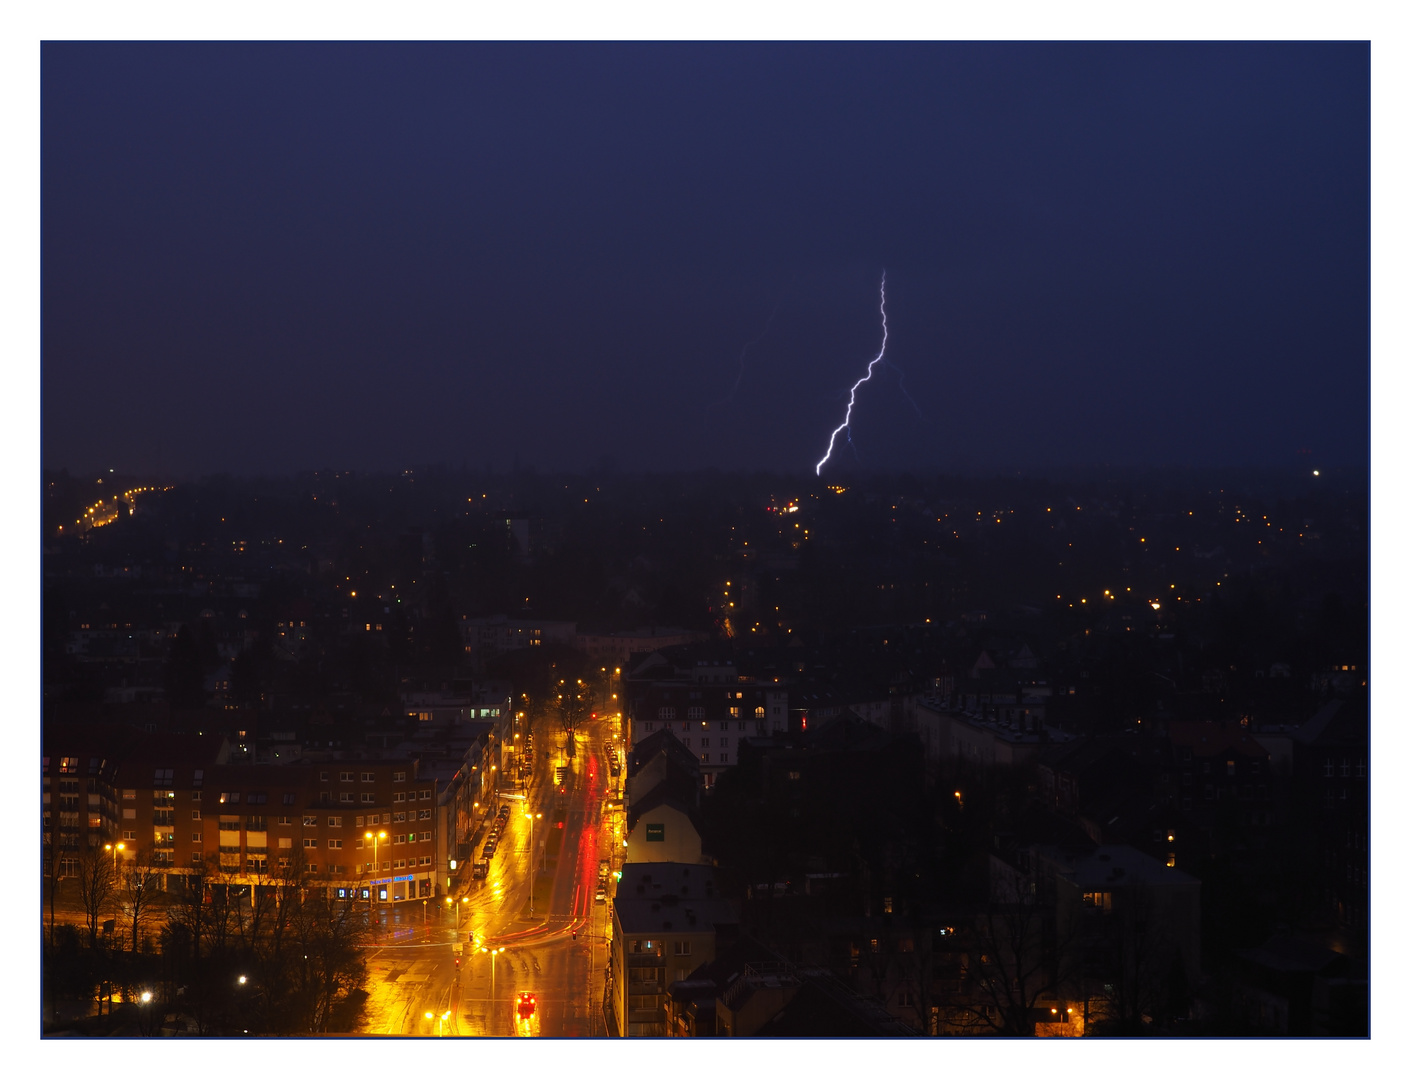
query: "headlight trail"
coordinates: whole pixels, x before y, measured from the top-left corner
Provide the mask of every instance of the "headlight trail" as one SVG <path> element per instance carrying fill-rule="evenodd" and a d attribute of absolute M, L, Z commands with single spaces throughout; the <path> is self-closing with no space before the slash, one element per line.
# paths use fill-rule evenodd
<path fill-rule="evenodd" d="M 821 468 L 830 458 L 837 435 L 846 429 L 850 431 L 850 419 L 858 387 L 871 378 L 875 365 L 883 359 L 887 341 L 887 323 L 885 309 L 885 271 L 882 277 L 880 292 L 880 309 L 883 333 L 883 341 L 878 354 L 869 364 L 865 375 L 851 387 L 848 405 L 843 422 L 831 433 L 827 450 L 815 468 L 816 475 L 821 475 Z"/>

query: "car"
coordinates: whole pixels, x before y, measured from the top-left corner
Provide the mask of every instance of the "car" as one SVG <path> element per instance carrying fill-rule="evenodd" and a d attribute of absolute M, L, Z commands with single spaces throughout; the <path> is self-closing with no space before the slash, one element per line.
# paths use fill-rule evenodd
<path fill-rule="evenodd" d="M 606 889 L 599 887 L 596 892 L 595 897 L 595 903 L 605 903 L 607 899 Z"/>
<path fill-rule="evenodd" d="M 517 1013 L 520 1018 L 525 1019 L 533 1016 L 536 1009 L 536 1003 L 535 994 L 528 992 L 519 992 L 517 1002 Z"/>

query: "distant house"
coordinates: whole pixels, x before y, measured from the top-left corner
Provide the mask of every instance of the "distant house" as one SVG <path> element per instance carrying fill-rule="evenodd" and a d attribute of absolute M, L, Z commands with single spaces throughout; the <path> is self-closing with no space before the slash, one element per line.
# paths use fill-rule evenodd
<path fill-rule="evenodd" d="M 1022 705 L 1008 707 L 1007 718 L 1000 718 L 1000 709 L 977 708 L 960 711 L 940 699 L 931 698 L 921 702 L 917 712 L 916 726 L 927 751 L 928 763 L 935 765 L 945 762 L 956 763 L 975 770 L 985 770 L 1022 764 L 1032 760 L 1047 746 L 1072 741 L 1073 735 L 1047 728 L 1041 717 Z"/>
<path fill-rule="evenodd" d="M 668 791 L 660 790 L 650 795 L 640 804 L 635 804 L 629 813 L 625 863 L 644 862 L 699 863 L 711 861 L 703 855 L 698 819 L 691 807 Z"/>
<path fill-rule="evenodd" d="M 695 757 L 704 786 L 710 788 L 718 775 L 737 764 L 743 739 L 786 727 L 791 704 L 788 692 L 775 684 L 742 683 L 733 665 L 700 661 L 681 667 L 670 663 L 650 664 L 650 656 L 626 676 L 625 717 L 634 746 L 641 746 L 663 732 L 671 732 L 678 744 Z"/>
<path fill-rule="evenodd" d="M 1270 756 L 1268 749 L 1249 731 L 1237 725 L 1223 725 L 1208 721 L 1171 721 L 1168 728 L 1174 774 L 1179 784 L 1181 807 L 1203 826 L 1210 826 L 1221 807 L 1235 806 L 1242 825 L 1260 827 L 1273 825 L 1269 786 Z"/>
<path fill-rule="evenodd" d="M 704 639 L 707 635 L 674 627 L 639 627 L 633 631 L 579 632 L 575 640 L 576 647 L 598 663 L 620 666 L 627 663 L 633 653 L 648 652 L 672 646 L 687 644 Z"/>

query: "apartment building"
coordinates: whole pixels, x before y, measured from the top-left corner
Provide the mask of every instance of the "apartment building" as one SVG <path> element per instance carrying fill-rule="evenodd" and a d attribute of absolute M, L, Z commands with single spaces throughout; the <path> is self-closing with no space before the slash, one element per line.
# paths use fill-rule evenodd
<path fill-rule="evenodd" d="M 641 668 L 627 679 L 626 718 L 634 745 L 661 731 L 670 731 L 685 748 L 698 757 L 703 787 L 711 788 L 720 773 L 738 763 L 740 746 L 744 739 L 785 731 L 788 727 L 789 691 L 775 682 L 762 683 L 739 675 L 734 666 L 699 659 L 688 667 Z"/>
<path fill-rule="evenodd" d="M 653 1036 L 666 1034 L 666 1008 L 669 986 L 716 956 L 719 931 L 737 927 L 739 916 L 736 904 L 721 898 L 714 870 L 709 866 L 656 862 L 625 865 L 613 904 L 613 927 L 609 993 L 620 1036 Z"/>
<path fill-rule="evenodd" d="M 377 890 L 378 898 L 393 902 L 432 898 L 444 882 L 443 804 L 452 781 L 405 752 L 314 751 L 290 763 L 251 763 L 231 760 L 231 745 L 220 735 L 154 735 L 115 725 L 49 725 L 45 734 L 43 813 L 46 874 L 57 868 L 59 879 L 76 875 L 81 850 L 112 843 L 120 865 L 141 866 L 159 888 L 174 891 L 192 874 L 234 885 L 267 886 L 297 864 L 333 889 Z"/>

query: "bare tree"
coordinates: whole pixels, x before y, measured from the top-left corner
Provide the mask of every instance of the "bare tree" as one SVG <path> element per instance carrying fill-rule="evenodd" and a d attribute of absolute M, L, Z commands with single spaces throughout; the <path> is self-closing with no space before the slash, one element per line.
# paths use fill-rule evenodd
<path fill-rule="evenodd" d="M 208 856 L 206 881 L 209 905 L 207 926 L 208 940 L 213 953 L 224 953 L 228 947 L 232 931 L 238 921 L 237 908 L 240 877 L 238 867 L 224 864 Z"/>
<path fill-rule="evenodd" d="M 1135 1035 L 1183 1011 L 1189 988 L 1181 951 L 1167 920 L 1163 919 L 1150 889 L 1138 884 L 1125 889 L 1114 909 L 1098 915 L 1082 944 L 1085 975 L 1095 976 L 1090 984 L 1102 988 L 1091 1003 L 1091 1020 L 1104 1034 Z"/>
<path fill-rule="evenodd" d="M 577 728 L 593 714 L 596 701 L 596 691 L 590 684 L 579 678 L 572 681 L 560 680 L 557 695 L 556 706 L 560 725 L 568 741 L 568 757 L 574 757 L 574 741 Z"/>
<path fill-rule="evenodd" d="M 201 872 L 188 875 L 184 878 L 184 887 L 168 911 L 168 924 L 181 929 L 180 938 L 191 945 L 191 959 L 199 961 L 202 955 L 202 944 L 208 937 L 212 915 L 209 889 L 205 881 L 211 872 L 210 860 L 208 856 Z"/>
<path fill-rule="evenodd" d="M 985 1030 L 1004 1035 L 1032 1036 L 1035 1032 L 1035 1014 L 1041 1000 L 1062 992 L 1073 980 L 1072 928 L 1058 925 L 1051 908 L 1027 903 L 991 903 L 976 919 L 968 965 L 969 999 L 953 1003 L 947 1011 L 950 1023 L 959 1030 Z"/>
<path fill-rule="evenodd" d="M 57 942 L 55 930 L 57 896 L 60 880 L 60 863 L 59 852 L 53 841 L 53 835 L 51 830 L 46 829 L 44 833 L 43 848 L 45 879 L 48 888 L 49 928 L 50 945 L 54 946 Z"/>
<path fill-rule="evenodd" d="M 299 962 L 289 965 L 292 1006 L 298 1008 L 301 1022 L 308 1031 L 325 1031 L 333 1009 L 342 995 L 361 986 L 366 978 L 366 966 L 361 954 L 370 934 L 365 914 L 356 901 L 356 890 L 350 890 L 345 900 L 332 900 L 325 882 L 307 885 L 290 922 L 293 940 L 299 947 Z"/>
<path fill-rule="evenodd" d="M 150 846 L 139 849 L 131 863 L 122 870 L 118 891 L 121 912 L 125 923 L 131 926 L 131 947 L 134 952 L 138 951 L 141 932 L 151 920 L 157 900 L 157 864 L 153 860 L 154 851 Z"/>
<path fill-rule="evenodd" d="M 90 949 L 96 949 L 99 928 L 104 913 L 108 910 L 115 893 L 114 865 L 111 854 L 98 847 L 90 846 L 83 850 L 78 861 L 78 888 L 88 931 L 88 944 Z"/>

